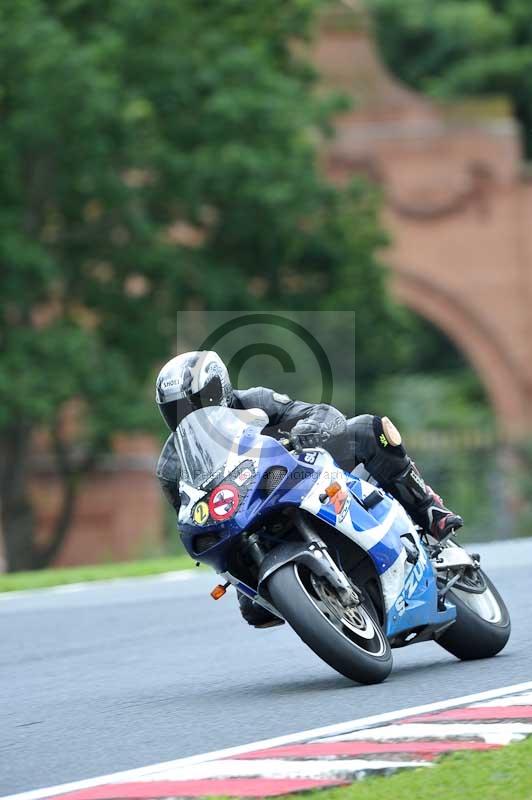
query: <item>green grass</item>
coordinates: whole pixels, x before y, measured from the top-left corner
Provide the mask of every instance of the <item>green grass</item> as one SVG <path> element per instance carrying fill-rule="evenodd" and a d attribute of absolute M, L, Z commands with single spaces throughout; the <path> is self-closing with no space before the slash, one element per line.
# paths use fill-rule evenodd
<path fill-rule="evenodd" d="M 305 794 L 305 799 L 320 800 L 453 800 L 458 797 L 464 800 L 532 800 L 532 737 L 523 742 L 505 747 L 497 751 L 461 753 L 444 757 L 438 765 L 432 768 L 422 768 L 410 771 L 404 771 L 389 777 L 370 778 L 342 788 L 315 791 Z"/>
<path fill-rule="evenodd" d="M 0 574 L 0 592 L 34 589 L 81 582 L 154 575 L 172 571 L 194 568 L 194 563 L 187 555 L 150 559 L 136 561 L 63 568 L 56 568 L 34 571 Z"/>

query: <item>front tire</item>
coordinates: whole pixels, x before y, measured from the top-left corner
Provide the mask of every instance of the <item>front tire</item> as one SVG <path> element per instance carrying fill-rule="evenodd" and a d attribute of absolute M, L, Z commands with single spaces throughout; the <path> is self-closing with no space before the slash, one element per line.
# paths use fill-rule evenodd
<path fill-rule="evenodd" d="M 449 627 L 437 641 L 443 648 L 461 660 L 475 660 L 494 656 L 502 650 L 508 641 L 511 630 L 510 616 L 502 598 L 490 579 L 479 568 L 476 592 L 474 583 L 456 584 L 448 593 L 448 597 L 457 608 L 457 620 Z M 482 592 L 477 589 L 485 587 Z"/>
<path fill-rule="evenodd" d="M 333 589 L 323 581 L 318 580 L 304 565 L 291 562 L 277 570 L 268 580 L 268 590 L 275 606 L 298 635 L 321 659 L 338 672 L 356 682 L 366 684 L 381 683 L 390 673 L 392 666 L 392 655 L 389 643 L 374 615 L 368 611 L 368 604 L 363 603 L 351 609 L 342 609 Z"/>

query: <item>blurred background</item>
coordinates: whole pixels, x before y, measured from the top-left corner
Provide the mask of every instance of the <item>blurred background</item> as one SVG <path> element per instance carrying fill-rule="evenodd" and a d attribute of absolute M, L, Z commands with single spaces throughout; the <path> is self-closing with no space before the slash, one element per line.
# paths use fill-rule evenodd
<path fill-rule="evenodd" d="M 221 310 L 352 311 L 356 312 L 356 365 L 345 363 L 345 383 L 355 380 L 355 399 L 346 389 L 344 413 L 384 413 L 394 420 L 429 481 L 466 520 L 463 539 L 470 541 L 529 535 L 532 522 L 532 376 L 531 356 L 532 313 L 532 28 L 527 0 L 409 0 L 408 4 L 389 0 L 202 0 L 2 0 L 0 14 L 0 566 L 6 572 L 177 555 L 178 536 L 153 474 L 165 432 L 153 400 L 153 381 L 161 365 L 175 354 L 179 316 Z M 257 364 L 244 377 L 266 383 L 264 365 Z M 316 400 L 310 385 L 301 399 Z M 341 354 L 341 325 L 335 333 Z"/>

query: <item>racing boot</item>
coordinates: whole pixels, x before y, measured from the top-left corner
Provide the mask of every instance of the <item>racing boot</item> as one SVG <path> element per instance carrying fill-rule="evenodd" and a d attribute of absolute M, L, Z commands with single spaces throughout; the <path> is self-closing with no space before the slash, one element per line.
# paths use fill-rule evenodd
<path fill-rule="evenodd" d="M 412 460 L 405 469 L 389 483 L 389 490 L 402 504 L 413 519 L 415 523 L 419 525 L 435 539 L 439 541 L 446 539 L 449 535 L 463 526 L 463 519 L 445 506 L 440 496 L 435 493 L 425 482 L 415 464 Z"/>
<path fill-rule="evenodd" d="M 237 592 L 240 611 L 243 619 L 251 626 L 259 629 L 273 627 L 284 624 L 284 620 L 272 614 L 266 609 L 255 603 L 246 595 L 239 591 Z"/>

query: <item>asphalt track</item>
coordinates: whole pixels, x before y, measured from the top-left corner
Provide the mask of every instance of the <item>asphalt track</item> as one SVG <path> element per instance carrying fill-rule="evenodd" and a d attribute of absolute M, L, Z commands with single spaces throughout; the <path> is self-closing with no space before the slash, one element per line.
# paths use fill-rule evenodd
<path fill-rule="evenodd" d="M 462 664 L 431 642 L 395 652 L 395 669 L 384 685 L 359 687 L 333 672 L 307 649 L 287 627 L 265 631 L 253 631 L 240 621 L 234 597 L 228 596 L 215 603 L 207 592 L 215 581 L 211 575 L 180 575 L 0 596 L 0 794 L 8 794 L 127 769 L 379 713 L 530 680 L 532 676 L 532 593 L 530 587 L 532 540 L 474 547 L 483 554 L 483 564 L 507 601 L 512 617 L 513 635 L 504 653 L 494 659 Z"/>

